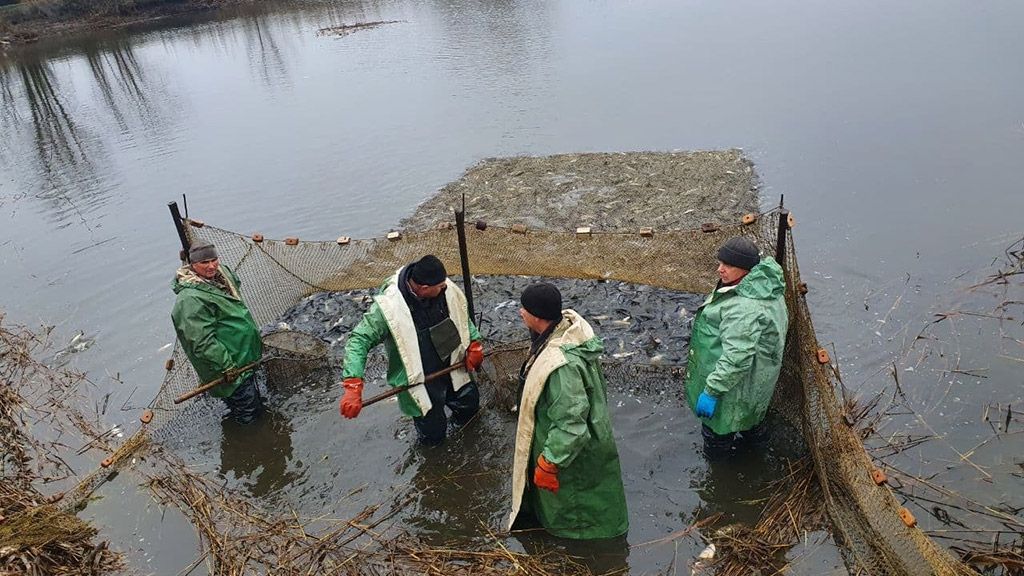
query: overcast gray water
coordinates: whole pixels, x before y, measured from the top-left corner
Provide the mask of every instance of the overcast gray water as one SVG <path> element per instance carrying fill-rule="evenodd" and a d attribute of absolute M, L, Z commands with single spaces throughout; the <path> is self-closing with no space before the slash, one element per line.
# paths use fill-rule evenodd
<path fill-rule="evenodd" d="M 108 405 L 141 404 L 156 392 L 173 333 L 169 320 L 178 243 L 165 204 L 186 194 L 192 215 L 236 231 L 319 239 L 381 235 L 439 188 L 483 157 L 587 151 L 743 149 L 757 165 L 766 207 L 784 195 L 798 222 L 795 234 L 819 338 L 834 343 L 845 380 L 871 391 L 887 384 L 887 369 L 931 315 L 963 303 L 963 285 L 1024 234 L 1020 168 L 1024 159 L 1024 4 L 1017 2 L 730 2 L 655 0 L 648 2 L 413 2 L 399 0 L 329 4 L 163 22 L 138 30 L 91 34 L 0 52 L 0 306 L 13 322 L 56 324 L 63 339 L 84 329 L 97 343 L 74 359 L 111 398 Z M 907 372 L 903 384 L 928 412 L 929 425 L 949 436 L 920 452 L 921 462 L 952 460 L 991 434 L 979 417 L 985 404 L 1021 404 L 1020 342 L 1000 335 L 996 325 L 964 321 L 947 351 L 985 377 Z M 128 480 L 113 483 L 89 511 L 113 531 L 115 547 L 137 549 L 142 568 L 172 574 L 194 558 L 194 534 L 182 519 L 159 509 Z M 1022 453 L 1019 434 L 977 455 L 1001 480 L 991 498 L 1021 505 L 1024 482 L 1010 474 Z M 658 468 L 660 477 L 690 475 L 697 486 L 705 471 L 688 435 Z M 322 429 L 309 423 L 289 440 L 303 454 L 333 449 L 317 445 L 317 431 L 339 431 L 332 391 L 323 393 Z M 631 544 L 686 526 L 692 517 L 646 522 L 657 510 L 633 506 Z M 408 480 L 419 473 L 405 437 L 382 441 L 386 469 Z M 972 470 L 960 466 L 942 478 L 956 490 L 989 494 Z M 380 20 L 399 22 L 339 38 L 316 34 L 324 26 Z M 634 570 L 664 569 L 673 553 L 632 552 Z M 394 414 L 379 413 L 362 427 L 404 427 Z M 691 414 L 673 414 L 678 435 L 697 430 Z M 693 489 L 678 486 L 683 510 L 701 504 Z M 624 423 L 623 438 L 644 438 L 658 432 Z M 109 419 L 129 423 L 138 415 L 115 410 Z M 644 461 L 650 454 L 624 455 L 624 464 Z M 617 419 L 636 422 L 628 408 Z"/>

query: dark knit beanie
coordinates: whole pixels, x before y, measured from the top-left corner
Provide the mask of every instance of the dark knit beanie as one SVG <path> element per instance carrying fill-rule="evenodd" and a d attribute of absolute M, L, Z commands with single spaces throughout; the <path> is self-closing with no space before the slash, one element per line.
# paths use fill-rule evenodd
<path fill-rule="evenodd" d="M 749 271 L 760 262 L 759 250 L 753 242 L 745 237 L 738 236 L 728 239 L 720 248 L 717 255 L 717 259 L 723 263 L 729 265 Z"/>
<path fill-rule="evenodd" d="M 189 254 L 189 263 L 197 263 L 218 258 L 218 255 L 214 245 L 204 241 L 198 241 L 190 247 Z"/>
<path fill-rule="evenodd" d="M 427 255 L 412 264 L 409 274 L 409 278 L 416 283 L 425 286 L 433 286 L 441 283 L 446 280 L 447 273 L 443 263 L 435 255 Z"/>
<path fill-rule="evenodd" d="M 558 321 L 562 318 L 562 301 L 560 292 L 556 287 L 548 283 L 536 283 L 526 288 L 521 295 L 521 306 L 532 315 L 545 320 Z"/>

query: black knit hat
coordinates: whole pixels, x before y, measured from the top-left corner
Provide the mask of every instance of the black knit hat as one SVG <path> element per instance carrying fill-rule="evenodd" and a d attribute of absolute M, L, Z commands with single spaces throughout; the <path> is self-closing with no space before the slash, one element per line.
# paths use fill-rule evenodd
<path fill-rule="evenodd" d="M 556 287 L 548 283 L 536 283 L 526 288 L 521 295 L 521 304 L 524 309 L 535 317 L 551 321 L 559 321 L 562 316 L 562 301 L 560 292 Z"/>
<path fill-rule="evenodd" d="M 746 270 L 750 270 L 760 262 L 760 256 L 758 248 L 752 241 L 745 237 L 739 236 L 728 239 L 720 248 L 717 255 L 717 259 L 725 264 Z"/>
<path fill-rule="evenodd" d="M 189 263 L 197 263 L 218 258 L 217 252 L 213 244 L 203 241 L 197 241 L 190 247 L 189 254 Z"/>
<path fill-rule="evenodd" d="M 443 263 L 435 255 L 427 255 L 410 265 L 409 278 L 416 283 L 425 286 L 433 286 L 441 283 L 446 280 L 447 273 Z"/>

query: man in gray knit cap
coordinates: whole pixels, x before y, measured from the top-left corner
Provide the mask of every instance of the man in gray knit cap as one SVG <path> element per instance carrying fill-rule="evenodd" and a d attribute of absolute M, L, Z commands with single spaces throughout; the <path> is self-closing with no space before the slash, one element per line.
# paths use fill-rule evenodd
<path fill-rule="evenodd" d="M 259 330 L 239 292 L 240 281 L 229 267 L 220 264 L 216 248 L 211 244 L 198 241 L 189 250 L 189 262 L 178 269 L 172 288 L 177 296 L 171 315 L 178 340 L 203 383 L 211 381 L 260 359 L 262 354 L 262 343 Z M 254 421 L 263 410 L 262 401 L 254 379 L 255 369 L 251 369 L 238 374 L 233 374 L 222 384 L 212 389 L 210 394 L 223 400 L 228 407 L 233 418 L 242 424 Z"/>
<path fill-rule="evenodd" d="M 700 308 L 693 322 L 686 391 L 690 407 L 701 421 L 705 455 L 710 459 L 726 457 L 739 442 L 764 440 L 766 433 L 763 423 L 780 371 L 788 324 L 788 314 L 784 298 L 785 282 L 782 269 L 771 256 L 761 256 L 755 244 L 746 237 L 734 237 L 723 243 L 717 254 L 719 283 Z"/>

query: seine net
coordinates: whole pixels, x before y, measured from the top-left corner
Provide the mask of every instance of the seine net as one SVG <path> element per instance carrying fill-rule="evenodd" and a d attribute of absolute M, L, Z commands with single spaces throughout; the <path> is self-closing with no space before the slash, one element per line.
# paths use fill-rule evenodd
<path fill-rule="evenodd" d="M 875 485 L 871 478 L 872 465 L 835 392 L 837 380 L 829 363 L 819 358 L 819 346 L 804 295 L 792 235 L 784 223 L 785 246 L 782 262 L 786 275 L 786 297 L 791 319 L 783 368 L 772 408 L 801 430 L 813 457 L 835 533 L 853 570 L 869 574 L 974 574 L 917 528 L 900 521 L 900 505 L 887 487 Z M 593 231 L 559 232 L 510 227 L 481 226 L 467 229 L 468 256 L 474 276 L 533 276 L 617 281 L 703 295 L 715 287 L 716 250 L 725 239 L 739 234 L 752 238 L 765 253 L 775 254 L 781 219 L 789 213 L 774 211 L 730 225 L 707 225 L 695 230 L 609 232 Z M 241 278 L 241 292 L 258 324 L 271 325 L 304 298 L 322 292 L 363 290 L 377 287 L 400 267 L 428 253 L 437 255 L 450 271 L 461 269 L 456 230 L 451 226 L 367 240 L 340 238 L 336 241 L 274 240 L 235 233 L 193 220 L 185 220 L 188 240 L 214 242 L 221 259 Z M 172 400 L 200 384 L 180 347 L 176 346 L 160 391 L 150 406 L 156 417 L 113 458 L 117 463 L 148 438 L 158 441 L 188 427 L 191 420 L 207 417 L 217 404 L 204 397 L 178 406 Z M 682 395 L 685 366 L 678 362 L 652 366 L 610 358 L 604 360 L 609 387 L 643 386 L 661 388 L 664 393 Z M 499 351 L 489 357 L 484 374 L 491 404 L 515 405 L 515 381 L 527 350 L 525 344 L 489 342 L 485 346 Z M 268 384 L 302 377 L 329 381 L 340 373 L 338 359 L 320 354 L 315 362 L 267 361 Z M 371 356 L 367 372 L 379 376 L 386 370 L 382 356 Z M 287 343 L 275 345 L 270 337 L 267 354 L 286 358 Z"/>

